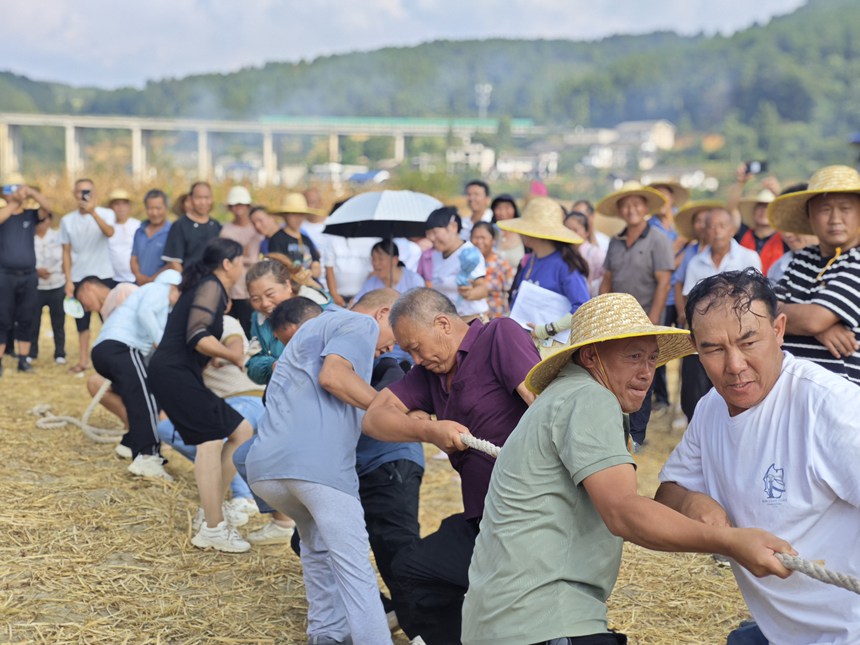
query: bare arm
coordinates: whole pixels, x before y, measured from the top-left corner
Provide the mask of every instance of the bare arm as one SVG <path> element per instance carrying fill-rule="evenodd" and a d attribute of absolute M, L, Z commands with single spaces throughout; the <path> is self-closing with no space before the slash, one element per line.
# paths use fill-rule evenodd
<path fill-rule="evenodd" d="M 516 391 L 527 405 L 530 406 L 535 401 L 536 395 L 527 388 L 524 381 L 517 386 Z"/>
<path fill-rule="evenodd" d="M 431 421 L 428 415 L 414 414 L 410 415 L 408 409 L 390 389 L 386 388 L 377 394 L 368 408 L 362 424 L 362 431 L 367 435 L 383 441 L 410 442 L 419 441 L 432 443 L 448 454 L 466 449 L 459 435 L 469 431 L 466 427 L 452 421 Z"/>
<path fill-rule="evenodd" d="M 137 256 L 130 256 L 130 268 L 132 272 L 135 277 L 135 280 L 138 285 L 143 285 L 153 281 L 153 276 L 147 276 L 143 275 L 140 271 L 140 267 L 139 260 Z"/>
<path fill-rule="evenodd" d="M 106 237 L 112 237 L 114 234 L 114 227 L 108 224 L 98 215 L 96 207 L 92 206 L 89 214 L 91 215 L 101 231 Z"/>
<path fill-rule="evenodd" d="M 375 396 L 377 392 L 355 372 L 352 363 L 340 356 L 332 354 L 325 357 L 319 376 L 319 384 L 324 389 L 344 403 L 366 410 Z"/>
<path fill-rule="evenodd" d="M 489 292 L 487 282 L 485 276 L 472 281 L 471 285 L 466 286 L 462 286 L 458 288 L 459 293 L 467 300 L 480 300 L 486 298 Z"/>
<path fill-rule="evenodd" d="M 241 345 L 238 352 L 225 346 L 214 335 L 209 335 L 201 338 L 195 346 L 195 350 L 204 355 L 225 360 L 236 365 L 241 369 L 244 367 L 244 354 L 241 350 Z"/>
<path fill-rule="evenodd" d="M 63 251 L 62 260 L 62 269 L 65 276 L 66 283 L 65 288 L 65 296 L 71 298 L 74 294 L 74 285 L 71 276 L 71 244 L 63 244 L 62 247 Z"/>
<path fill-rule="evenodd" d="M 337 283 L 333 267 L 325 267 L 326 283 L 328 290 L 331 295 L 334 302 L 341 307 L 345 306 L 345 301 L 338 291 Z"/>
<path fill-rule="evenodd" d="M 623 464 L 602 470 L 586 478 L 583 484 L 597 511 L 613 534 L 649 549 L 663 551 L 718 553 L 732 558 L 757 576 L 773 574 L 784 578 L 791 574 L 774 556 L 775 551 L 794 553 L 789 543 L 760 529 L 739 529 L 713 526 L 690 519 L 668 507 L 637 494 L 635 472 L 631 464 Z"/>
<path fill-rule="evenodd" d="M 786 333 L 792 335 L 814 336 L 828 329 L 833 325 L 841 322 L 838 316 L 823 306 L 816 304 L 798 304 L 780 303 L 779 310 L 787 315 Z"/>
<path fill-rule="evenodd" d="M 7 204 L 0 209 L 0 224 L 1 224 L 8 220 L 12 216 L 16 209 L 20 206 L 20 202 L 15 202 L 10 200 Z"/>
<path fill-rule="evenodd" d="M 51 205 L 45 197 L 37 190 L 31 187 L 26 187 L 26 196 L 35 200 L 40 205 L 40 219 L 43 219 L 49 215 L 52 211 Z"/>
<path fill-rule="evenodd" d="M 656 271 L 654 275 L 657 283 L 649 316 L 652 323 L 656 325 L 662 324 L 670 287 L 671 287 L 671 271 Z"/>
<path fill-rule="evenodd" d="M 182 273 L 183 267 L 182 263 L 177 261 L 170 261 L 165 264 L 165 269 L 170 269 L 175 270 L 180 273 Z"/>
<path fill-rule="evenodd" d="M 319 261 L 313 261 L 311 264 L 310 269 L 312 276 L 316 279 L 320 278 L 322 274 L 322 269 L 321 265 Z"/>
<path fill-rule="evenodd" d="M 679 282 L 674 285 L 675 303 L 677 318 L 677 325 L 679 328 L 683 328 L 687 325 L 685 306 L 686 308 L 686 298 L 683 294 L 683 284 Z"/>
<path fill-rule="evenodd" d="M 612 271 L 606 270 L 603 277 L 599 290 L 600 295 L 612 292 L 611 291 L 612 283 Z"/>
<path fill-rule="evenodd" d="M 713 526 L 719 526 L 730 527 L 731 523 L 725 510 L 717 501 L 705 494 L 689 490 L 673 482 L 665 482 L 660 485 L 655 496 L 656 501 L 682 514 L 691 519 Z"/>

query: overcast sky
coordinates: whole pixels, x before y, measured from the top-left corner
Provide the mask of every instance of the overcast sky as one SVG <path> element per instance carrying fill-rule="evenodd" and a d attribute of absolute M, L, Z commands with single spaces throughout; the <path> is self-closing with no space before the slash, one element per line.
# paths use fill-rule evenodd
<path fill-rule="evenodd" d="M 321 55 L 446 39 L 468 39 L 492 37 L 593 39 L 619 33 L 641 33 L 668 28 L 681 33 L 729 33 L 798 8 L 805 0 L 53 0 L 0 0 L 5 27 L 0 42 L 0 68 L 38 79 L 101 87 L 140 86 L 146 81 L 205 72 L 227 72 L 267 62 L 309 60 Z"/>

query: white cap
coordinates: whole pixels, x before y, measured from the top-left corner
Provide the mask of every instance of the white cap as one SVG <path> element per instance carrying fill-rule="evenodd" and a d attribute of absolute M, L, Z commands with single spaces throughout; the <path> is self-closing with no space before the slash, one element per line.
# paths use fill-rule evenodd
<path fill-rule="evenodd" d="M 248 189 L 242 186 L 233 186 L 228 193 L 227 204 L 228 206 L 235 205 L 251 205 L 252 201 Z"/>

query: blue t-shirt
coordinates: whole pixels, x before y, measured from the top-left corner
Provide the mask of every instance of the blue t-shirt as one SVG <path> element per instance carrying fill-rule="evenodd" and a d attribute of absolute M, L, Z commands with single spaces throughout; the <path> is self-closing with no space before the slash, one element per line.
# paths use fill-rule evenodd
<path fill-rule="evenodd" d="M 575 312 L 590 296 L 587 280 L 579 271 L 570 269 L 563 259 L 560 251 L 556 251 L 542 258 L 538 258 L 533 254 L 527 259 L 524 269 L 520 272 L 520 276 L 515 288 L 523 281 L 529 281 L 541 287 L 562 295 L 566 296 L 571 303 L 571 313 Z"/>
<path fill-rule="evenodd" d="M 366 382 L 370 383 L 379 328 L 373 317 L 337 308 L 326 310 L 319 316 L 303 324 L 285 348 L 275 368 L 267 390 L 266 411 L 259 424 L 257 438 L 246 459 L 249 483 L 273 479 L 296 479 L 326 485 L 358 498 L 358 480 L 356 470 L 356 451 L 364 411 L 341 401 L 320 386 L 319 374 L 325 358 L 330 355 L 340 356 L 351 363 L 356 373 Z"/>
<path fill-rule="evenodd" d="M 667 229 L 657 215 L 653 215 L 648 221 L 649 226 L 661 231 L 673 243 L 678 239 L 678 233 L 673 229 Z M 675 302 L 674 285 L 675 284 L 674 279 L 671 283 L 672 287 L 669 292 L 666 303 L 666 306 L 674 306 Z"/>
<path fill-rule="evenodd" d="M 150 222 L 146 221 L 141 223 L 134 235 L 131 256 L 138 258 L 140 273 L 146 276 L 151 276 L 161 269 L 166 263 L 162 258 L 169 231 L 172 223 L 166 222 L 162 228 L 149 238 L 146 233 L 146 228 Z"/>

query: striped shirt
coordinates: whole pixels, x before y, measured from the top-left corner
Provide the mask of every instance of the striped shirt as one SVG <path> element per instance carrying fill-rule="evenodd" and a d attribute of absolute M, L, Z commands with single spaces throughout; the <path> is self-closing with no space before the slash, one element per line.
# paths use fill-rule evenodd
<path fill-rule="evenodd" d="M 860 340 L 860 247 L 855 247 L 842 254 L 827 268 L 830 258 L 823 258 L 818 245 L 805 248 L 797 252 L 776 288 L 777 296 L 780 301 L 792 304 L 813 304 L 820 305 L 836 315 Z M 783 347 L 797 357 L 810 360 L 860 385 L 860 352 L 855 352 L 849 357 L 835 358 L 826 347 L 812 336 L 786 336 Z"/>

